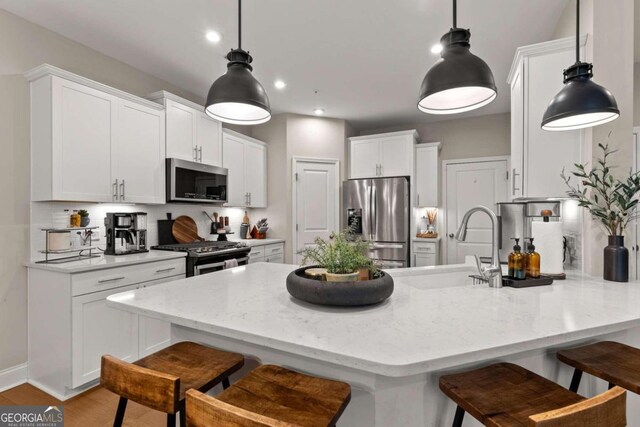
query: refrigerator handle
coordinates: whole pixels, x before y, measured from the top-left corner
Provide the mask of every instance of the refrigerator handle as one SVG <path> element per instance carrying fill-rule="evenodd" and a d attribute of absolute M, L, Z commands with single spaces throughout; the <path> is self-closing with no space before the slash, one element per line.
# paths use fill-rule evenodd
<path fill-rule="evenodd" d="M 371 191 L 371 210 L 372 214 L 371 229 L 372 240 L 374 241 L 378 238 L 374 230 L 378 229 L 377 228 L 377 208 L 376 191 L 375 186 L 372 186 Z"/>
<path fill-rule="evenodd" d="M 367 187 L 367 212 L 369 219 L 369 228 L 367 231 L 368 235 L 368 239 L 371 241 L 373 240 L 373 236 L 372 232 L 373 228 L 372 220 L 373 222 L 372 209 L 372 196 L 373 188 L 374 187 L 371 186 Z"/>

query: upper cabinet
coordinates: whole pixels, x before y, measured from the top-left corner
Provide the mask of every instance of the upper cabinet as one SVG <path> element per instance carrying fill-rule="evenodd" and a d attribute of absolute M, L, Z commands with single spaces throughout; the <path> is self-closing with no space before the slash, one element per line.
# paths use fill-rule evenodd
<path fill-rule="evenodd" d="M 31 83 L 31 191 L 33 201 L 71 201 L 100 202 L 165 203 L 164 165 L 165 154 L 164 145 L 165 117 L 162 106 L 65 71 L 45 64 L 24 74 Z"/>
<path fill-rule="evenodd" d="M 214 166 L 222 166 L 222 128 L 221 123 L 207 116 L 204 111 L 204 107 L 165 91 L 160 91 L 149 95 L 147 99 L 163 104 L 166 109 L 166 157 L 198 162 Z"/>
<path fill-rule="evenodd" d="M 550 101 L 563 87 L 562 71 L 575 61 L 575 39 L 567 38 L 519 48 L 518 47 L 508 80 L 511 90 L 511 184 L 511 198 L 531 198 L 566 197 L 566 187 L 560 175 L 563 168 L 568 170 L 581 160 L 581 150 L 583 135 L 581 130 L 553 132 L 542 130 L 541 125 L 543 115 Z M 582 37 L 580 44 L 583 50 L 586 43 L 586 37 Z"/>
<path fill-rule="evenodd" d="M 223 167 L 228 169 L 228 199 L 227 206 L 240 207 L 267 207 L 267 148 L 266 144 L 258 140 L 224 128 L 223 133 Z"/>
<path fill-rule="evenodd" d="M 400 176 L 413 176 L 414 146 L 418 139 L 416 130 L 406 131 L 356 137 L 349 138 L 349 179 Z"/>
<path fill-rule="evenodd" d="M 415 207 L 435 207 L 439 206 L 439 169 L 439 156 L 441 144 L 437 142 L 435 143 L 425 143 L 417 144 L 415 150 L 415 164 L 416 162 L 415 185 L 416 190 L 415 199 Z"/>

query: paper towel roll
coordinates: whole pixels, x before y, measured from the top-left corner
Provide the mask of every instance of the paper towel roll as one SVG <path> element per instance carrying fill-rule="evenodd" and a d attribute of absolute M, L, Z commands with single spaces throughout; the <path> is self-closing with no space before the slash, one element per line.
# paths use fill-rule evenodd
<path fill-rule="evenodd" d="M 534 221 L 532 224 L 532 236 L 534 239 L 534 243 L 536 250 L 540 255 L 540 268 L 541 274 L 560 274 L 564 273 L 563 264 L 563 245 L 562 222 L 550 222 Z"/>

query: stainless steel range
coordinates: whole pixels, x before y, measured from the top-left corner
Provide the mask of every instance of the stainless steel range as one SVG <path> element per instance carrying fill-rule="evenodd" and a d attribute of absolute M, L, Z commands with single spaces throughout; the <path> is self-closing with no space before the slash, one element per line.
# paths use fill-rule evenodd
<path fill-rule="evenodd" d="M 239 265 L 247 265 L 249 259 L 248 255 L 251 248 L 242 242 L 222 241 L 200 241 L 202 242 L 165 244 L 152 247 L 152 249 L 161 250 L 183 252 L 187 252 L 187 277 L 190 277 L 217 271 L 224 269 L 230 260 L 235 259 Z"/>

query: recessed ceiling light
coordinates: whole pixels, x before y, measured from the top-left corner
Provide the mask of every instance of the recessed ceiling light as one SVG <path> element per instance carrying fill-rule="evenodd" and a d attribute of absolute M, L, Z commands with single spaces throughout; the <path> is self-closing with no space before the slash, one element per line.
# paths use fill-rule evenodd
<path fill-rule="evenodd" d="M 321 108 L 317 108 L 314 110 L 314 114 L 320 116 L 324 114 L 324 109 Z"/>
<path fill-rule="evenodd" d="M 286 83 L 284 81 L 280 80 L 276 80 L 274 83 L 274 86 L 278 89 L 284 89 L 286 87 Z"/>
<path fill-rule="evenodd" d="M 433 45 L 431 49 L 431 53 L 436 54 L 442 53 L 443 47 L 440 43 L 436 43 L 438 44 Z"/>
<path fill-rule="evenodd" d="M 206 36 L 207 40 L 213 43 L 217 43 L 221 41 L 222 37 L 218 32 L 212 31 L 210 31 L 206 33 Z"/>

